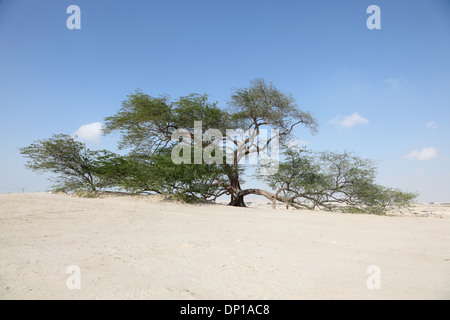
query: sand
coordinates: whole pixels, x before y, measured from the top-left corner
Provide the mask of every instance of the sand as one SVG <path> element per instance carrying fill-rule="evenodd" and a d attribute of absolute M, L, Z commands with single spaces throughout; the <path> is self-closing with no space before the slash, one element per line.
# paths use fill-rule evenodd
<path fill-rule="evenodd" d="M 0 299 L 450 299 L 450 205 L 418 205 L 413 213 L 389 216 L 331 213 L 315 211 L 271 209 L 262 202 L 253 202 L 251 208 L 234 208 L 221 205 L 186 205 L 165 201 L 159 196 L 144 197 L 110 196 L 92 199 L 42 193 L 0 195 Z M 69 266 L 78 266 L 80 271 L 80 289 L 68 289 L 77 273 L 67 273 Z M 369 266 L 374 266 L 375 273 L 367 273 Z"/>

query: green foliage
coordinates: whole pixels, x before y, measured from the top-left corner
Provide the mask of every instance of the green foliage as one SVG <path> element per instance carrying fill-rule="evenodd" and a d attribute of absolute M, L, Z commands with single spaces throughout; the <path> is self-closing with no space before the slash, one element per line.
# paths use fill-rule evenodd
<path fill-rule="evenodd" d="M 383 214 L 392 209 L 400 209 L 408 207 L 417 196 L 416 194 L 403 192 L 399 190 L 380 186 L 375 183 L 376 169 L 372 161 L 358 157 L 349 153 L 322 152 L 314 155 L 306 151 L 291 151 L 286 152 L 286 160 L 280 163 L 278 174 L 262 178 L 278 193 L 284 195 L 278 199 L 295 206 L 307 207 L 313 209 L 317 207 L 327 210 L 340 210 L 345 212 L 360 213 L 365 212 L 379 214 Z"/>
<path fill-rule="evenodd" d="M 185 97 L 181 97 L 176 101 L 174 103 L 172 123 L 174 127 L 186 129 L 193 134 L 194 125 L 194 121 L 202 121 L 203 132 L 211 128 L 218 129 L 224 134 L 226 129 L 230 128 L 229 125 L 229 114 L 218 107 L 217 103 L 212 103 L 208 101 L 208 96 L 206 95 L 191 94 L 191 95 Z"/>
<path fill-rule="evenodd" d="M 311 192 L 323 184 L 324 177 L 319 173 L 320 169 L 318 165 L 315 163 L 311 153 L 303 150 L 296 152 L 291 150 L 285 152 L 286 160 L 280 163 L 278 172 L 273 175 L 263 177 L 272 189 L 289 191 L 290 190 L 295 190 L 303 192 Z"/>
<path fill-rule="evenodd" d="M 223 192 L 223 188 L 217 184 L 217 179 L 224 177 L 223 167 L 218 165 L 191 165 L 183 164 L 177 165 L 172 162 L 170 149 L 163 149 L 156 153 L 148 155 L 144 154 L 132 153 L 126 156 L 120 156 L 105 150 L 93 151 L 87 149 L 83 143 L 76 141 L 69 135 L 55 135 L 49 139 L 37 141 L 27 147 L 21 148 L 20 151 L 28 160 L 26 167 L 39 173 L 50 172 L 57 174 L 55 189 L 61 192 L 76 191 L 81 197 L 94 197 L 97 190 L 109 188 L 123 189 L 133 193 L 152 192 L 163 194 L 172 194 L 191 202 L 197 199 L 211 199 Z"/>
<path fill-rule="evenodd" d="M 164 149 L 150 155 L 133 153 L 125 157 L 117 156 L 110 156 L 102 159 L 98 166 L 97 172 L 101 180 L 106 184 L 114 185 L 133 193 L 153 192 L 161 194 L 167 194 L 178 195 L 182 198 L 187 200 L 196 198 L 201 199 L 208 199 L 213 198 L 223 190 L 216 182 L 217 178 L 224 176 L 222 166 L 202 164 L 198 165 L 176 164 L 172 162 L 170 149 Z"/>
<path fill-rule="evenodd" d="M 216 103 L 209 103 L 207 95 L 192 94 L 188 96 L 179 98 L 177 101 L 171 102 L 168 97 L 155 98 L 136 90 L 136 93 L 129 95 L 127 100 L 122 103 L 122 107 L 116 115 L 106 118 L 104 131 L 106 134 L 118 131 L 123 134 L 119 143 L 119 148 L 133 148 L 135 152 L 144 153 L 156 152 L 167 147 L 172 144 L 171 139 L 173 132 L 178 129 L 187 129 L 193 136 L 194 132 L 194 121 L 202 121 L 205 129 L 213 128 L 225 130 L 229 121 L 227 113 L 219 108 Z"/>
<path fill-rule="evenodd" d="M 123 134 L 119 144 L 119 148 L 127 148 L 131 147 L 145 149 L 151 149 L 164 144 L 175 128 L 171 125 L 171 120 L 173 116 L 172 105 L 167 97 L 154 98 L 137 90 L 134 94 L 128 95 L 128 99 L 122 102 L 122 106 L 116 115 L 106 118 L 105 121 L 104 133 L 108 134 L 115 131 L 119 131 Z"/>
<path fill-rule="evenodd" d="M 95 175 L 95 158 L 99 155 L 99 151 L 92 151 L 87 149 L 84 144 L 75 140 L 71 136 L 60 134 L 55 135 L 48 139 L 36 141 L 29 146 L 20 149 L 20 153 L 28 159 L 26 167 L 38 173 L 49 172 L 53 173 L 57 175 L 55 189 L 66 192 L 79 189 L 96 190 L 99 185 Z"/>
<path fill-rule="evenodd" d="M 223 178 L 224 175 L 222 166 L 218 165 L 196 164 L 198 165 L 181 164 L 175 165 L 171 159 L 171 150 L 164 150 L 164 152 L 154 155 L 150 159 L 154 174 L 154 178 L 158 183 L 161 193 L 176 194 L 185 199 L 189 199 L 200 198 L 204 200 L 214 198 L 218 195 L 223 192 L 223 188 L 217 183 L 217 179 Z"/>
<path fill-rule="evenodd" d="M 401 210 L 410 207 L 411 203 L 418 195 L 415 193 L 404 192 L 400 190 L 386 187 L 374 184 L 360 184 L 354 189 L 361 204 L 357 207 L 365 212 L 379 214 L 383 214 L 390 210 Z"/>

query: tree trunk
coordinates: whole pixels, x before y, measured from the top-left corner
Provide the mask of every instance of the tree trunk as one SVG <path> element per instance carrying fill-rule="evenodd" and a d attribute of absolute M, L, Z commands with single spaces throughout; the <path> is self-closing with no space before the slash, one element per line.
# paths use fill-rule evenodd
<path fill-rule="evenodd" d="M 228 204 L 229 206 L 246 207 L 245 203 L 244 202 L 244 196 L 240 196 L 234 195 L 232 193 L 230 203 Z"/>
<path fill-rule="evenodd" d="M 231 206 L 246 207 L 245 203 L 244 202 L 244 195 L 240 195 L 238 194 L 242 191 L 240 186 L 239 177 L 237 173 L 231 173 L 229 177 L 230 181 L 230 185 L 232 190 L 230 203 L 227 205 Z"/>
<path fill-rule="evenodd" d="M 228 203 L 229 206 L 246 207 L 246 206 L 244 202 L 244 195 L 240 195 L 238 194 L 242 191 L 239 180 L 239 175 L 237 159 L 237 155 L 235 154 L 234 162 L 233 167 L 231 171 L 228 175 L 229 181 L 230 179 L 231 195 L 231 199 L 229 205 Z"/>

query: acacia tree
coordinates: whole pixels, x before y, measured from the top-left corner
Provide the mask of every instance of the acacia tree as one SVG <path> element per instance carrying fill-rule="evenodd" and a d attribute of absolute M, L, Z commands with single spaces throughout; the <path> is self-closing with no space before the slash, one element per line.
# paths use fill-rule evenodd
<path fill-rule="evenodd" d="M 21 152 L 28 160 L 27 167 L 38 172 L 49 171 L 58 174 L 58 188 L 68 191 L 80 189 L 97 190 L 107 188 L 120 188 L 134 193 L 151 192 L 166 194 L 174 194 L 184 200 L 214 199 L 223 194 L 231 195 L 230 206 L 245 206 L 244 197 L 250 194 L 261 195 L 271 200 L 274 207 L 277 200 L 298 208 L 304 207 L 312 209 L 317 207 L 333 210 L 337 208 L 358 211 L 384 212 L 390 208 L 409 204 L 416 195 L 374 184 L 375 168 L 372 162 L 347 153 L 324 152 L 317 155 L 305 152 L 288 151 L 284 162 L 278 165 L 278 172 L 262 177 L 276 192 L 256 188 L 242 189 L 242 174 L 244 170 L 241 160 L 250 155 L 258 156 L 270 148 L 273 152 L 274 143 L 279 141 L 283 146 L 290 137 L 295 127 L 301 126 L 315 133 L 317 129 L 317 122 L 311 114 L 299 109 L 292 96 L 281 92 L 271 84 L 256 78 L 248 88 L 234 89 L 228 109 L 220 109 L 216 103 L 209 102 L 206 95 L 192 94 L 174 101 L 165 96 L 155 98 L 138 91 L 128 96 L 116 114 L 106 118 L 104 133 L 120 132 L 119 149 L 132 149 L 127 156 L 120 156 L 105 150 L 97 151 L 88 150 L 84 144 L 67 135 L 55 135 L 49 139 L 37 141 L 28 147 L 22 148 Z M 220 163 L 204 162 L 190 165 L 196 158 L 195 147 L 206 150 L 217 141 L 227 146 L 225 154 L 223 148 L 212 148 L 211 156 Z M 190 151 L 194 140 L 194 153 L 186 156 L 181 148 L 186 163 L 175 164 L 172 158 L 177 146 L 186 145 Z M 260 132 L 269 128 L 275 130 L 269 139 L 261 139 Z M 174 139 L 181 128 L 188 138 L 188 142 Z M 245 133 L 240 139 L 235 136 L 235 128 Z M 216 129 L 220 134 L 211 135 L 208 129 Z M 202 121 L 202 127 L 198 127 L 195 121 Z"/>
<path fill-rule="evenodd" d="M 122 135 L 119 147 L 132 147 L 134 153 L 146 154 L 155 153 L 173 144 L 172 135 L 176 130 L 185 129 L 194 141 L 195 137 L 195 121 L 202 121 L 202 135 L 209 129 L 213 128 L 218 130 L 222 133 L 223 143 L 230 142 L 236 146 L 232 152 L 232 162 L 222 163 L 222 169 L 226 176 L 226 180 L 218 176 L 215 182 L 231 196 L 230 205 L 235 206 L 245 206 L 244 199 L 245 195 L 252 193 L 253 189 L 242 190 L 242 185 L 240 160 L 252 153 L 258 153 L 268 148 L 274 138 L 278 138 L 282 144 L 290 135 L 296 125 L 303 125 L 313 132 L 317 131 L 317 123 L 310 113 L 299 110 L 293 97 L 280 91 L 271 84 L 261 79 L 252 80 L 250 87 L 242 89 L 235 89 L 231 97 L 230 106 L 227 110 L 220 109 L 217 104 L 208 102 L 207 96 L 194 94 L 172 102 L 165 96 L 157 98 L 146 95 L 139 91 L 129 96 L 127 100 L 122 103 L 122 108 L 113 116 L 106 118 L 104 132 L 107 134 L 118 130 Z M 278 134 L 254 148 L 254 139 L 260 132 L 261 128 L 269 128 L 276 129 Z M 240 141 L 226 134 L 228 129 L 238 129 L 255 134 Z M 202 141 L 203 147 L 212 141 Z"/>
<path fill-rule="evenodd" d="M 48 139 L 40 140 L 36 141 L 27 147 L 20 148 L 20 153 L 28 159 L 26 167 L 38 173 L 49 172 L 56 174 L 55 183 L 54 189 L 65 191 L 71 191 L 79 189 L 85 189 L 95 191 L 99 188 L 106 187 L 105 183 L 99 178 L 96 163 L 100 157 L 110 156 L 112 154 L 106 150 L 98 151 L 88 150 L 82 142 L 77 141 L 71 136 L 63 134 L 57 134 Z"/>

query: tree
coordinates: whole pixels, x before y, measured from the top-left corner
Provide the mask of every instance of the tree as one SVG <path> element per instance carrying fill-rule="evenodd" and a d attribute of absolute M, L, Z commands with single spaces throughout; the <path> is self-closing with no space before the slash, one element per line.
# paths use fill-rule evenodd
<path fill-rule="evenodd" d="M 271 83 L 258 79 L 251 81 L 249 88 L 233 89 L 228 108 L 222 109 L 215 103 L 210 102 L 207 95 L 192 94 L 173 101 L 168 96 L 152 97 L 138 90 L 128 96 L 117 113 L 105 119 L 104 133 L 120 132 L 119 149 L 131 149 L 125 157 L 105 150 L 97 151 L 88 150 L 84 144 L 67 135 L 55 135 L 49 139 L 38 141 L 20 151 L 28 160 L 27 167 L 38 172 L 50 171 L 57 174 L 58 188 L 68 191 L 86 189 L 93 191 L 109 188 L 120 189 L 135 193 L 151 192 L 174 195 L 186 201 L 196 201 L 200 199 L 214 199 L 223 194 L 229 195 L 231 206 L 245 206 L 244 197 L 250 194 L 261 195 L 271 200 L 274 207 L 277 200 L 285 202 L 287 206 L 302 208 L 383 213 L 390 209 L 408 205 L 417 195 L 375 184 L 375 166 L 372 162 L 349 153 L 293 151 L 288 149 L 282 162 L 276 157 L 277 170 L 259 178 L 267 182 L 274 192 L 256 188 L 242 189 L 244 168 L 242 161 L 253 156 L 260 159 L 259 168 L 269 168 L 274 164 L 265 162 L 263 155 L 269 151 L 278 156 L 277 144 L 285 146 L 295 127 L 304 127 L 312 133 L 317 133 L 318 122 L 310 113 L 299 109 L 292 95 L 281 92 Z M 263 138 L 263 131 L 271 128 L 271 135 Z M 177 155 L 183 154 L 182 161 L 173 161 Z M 203 122 L 199 128 L 197 121 Z M 200 146 L 201 158 L 198 152 Z"/>
<path fill-rule="evenodd" d="M 252 80 L 250 88 L 235 89 L 230 102 L 230 108 L 223 110 L 218 107 L 216 103 L 209 103 L 206 95 L 193 94 L 171 103 L 167 97 L 156 98 L 146 95 L 139 91 L 129 96 L 127 100 L 122 103 L 122 107 L 117 114 L 105 119 L 105 134 L 117 131 L 122 133 L 120 147 L 132 147 L 135 152 L 146 153 L 157 152 L 175 144 L 171 139 L 174 132 L 179 129 L 186 129 L 194 140 L 195 138 L 194 121 L 199 120 L 203 121 L 202 134 L 208 129 L 214 128 L 222 132 L 223 142 L 231 142 L 236 147 L 231 151 L 232 163 L 222 163 L 223 171 L 226 175 L 226 180 L 219 176 L 215 182 L 231 196 L 230 205 L 235 206 L 245 206 L 244 197 L 254 189 L 241 190 L 240 160 L 252 153 L 258 154 L 268 148 L 275 138 L 283 142 L 289 137 L 293 129 L 298 125 L 303 125 L 313 132 L 317 131 L 317 123 L 310 113 L 299 110 L 292 96 L 281 92 L 271 84 L 261 79 Z M 255 148 L 255 137 L 259 135 L 261 128 L 272 128 L 278 130 L 278 135 L 274 136 Z M 242 141 L 227 135 L 227 129 L 239 129 L 253 133 Z M 203 147 L 212 141 L 202 141 Z"/>
<path fill-rule="evenodd" d="M 85 189 L 93 191 L 104 186 L 96 174 L 96 168 L 95 163 L 97 158 L 110 152 L 106 151 L 92 151 L 86 148 L 82 142 L 76 141 L 72 136 L 61 134 L 57 134 L 48 139 L 36 141 L 29 146 L 20 149 L 20 153 L 28 159 L 26 167 L 38 173 L 48 172 L 57 173 L 55 189 L 66 191 L 71 191 L 79 189 Z"/>

